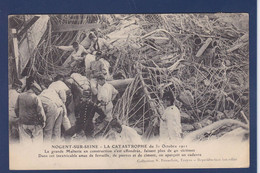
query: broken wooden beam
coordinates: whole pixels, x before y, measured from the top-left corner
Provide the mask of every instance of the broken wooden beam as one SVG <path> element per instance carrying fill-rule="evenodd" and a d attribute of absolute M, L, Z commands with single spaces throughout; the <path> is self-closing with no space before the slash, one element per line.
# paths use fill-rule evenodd
<path fill-rule="evenodd" d="M 180 62 L 185 61 L 182 57 L 180 60 L 179 58 L 179 60 L 169 67 L 166 69 L 169 70 L 171 72 L 178 69 L 176 68 L 179 66 Z"/>
<path fill-rule="evenodd" d="M 112 37 L 109 37 L 110 39 L 114 41 L 114 40 L 119 39 L 126 39 L 130 36 L 128 34 L 127 36 L 121 35 L 116 35 Z M 151 36 L 148 38 L 156 40 L 169 40 L 169 38 L 167 37 L 155 36 Z M 137 39 L 135 38 L 140 38 L 140 36 L 132 36 L 131 34 L 131 38 Z"/>
<path fill-rule="evenodd" d="M 209 45 L 212 41 L 212 38 L 208 38 L 199 50 L 196 55 L 196 57 L 200 57 L 205 51 Z"/>
<path fill-rule="evenodd" d="M 160 32 L 162 32 L 168 35 L 173 38 L 172 34 L 167 31 L 168 30 L 162 29 L 158 29 L 153 31 L 149 33 L 148 33 L 141 37 L 141 39 L 144 39 L 148 37 L 153 34 Z"/>
<path fill-rule="evenodd" d="M 78 85 L 78 86 L 84 90 L 88 90 L 90 86 L 89 85 L 89 79 L 85 76 L 82 75 L 78 73 L 74 73 L 70 76 L 72 77 L 68 79 L 67 82 L 71 84 L 74 83 Z M 134 81 L 134 78 L 129 78 L 127 79 L 114 80 L 108 81 L 106 82 L 112 85 L 117 89 L 122 88 L 120 89 L 124 88 L 123 89 L 129 84 L 133 81 Z"/>
<path fill-rule="evenodd" d="M 227 53 L 230 53 L 240 48 L 245 46 L 246 45 L 247 45 L 249 38 L 249 34 L 244 34 L 243 36 L 238 39 L 237 40 L 233 45 L 232 47 L 227 50 Z"/>
<path fill-rule="evenodd" d="M 152 98 L 148 90 L 148 88 L 146 84 L 142 75 L 142 73 L 141 68 L 142 68 L 140 63 L 138 63 L 137 66 L 137 70 L 138 76 L 140 80 L 141 85 L 145 96 L 150 107 L 152 111 L 151 112 L 151 117 L 153 116 L 157 116 L 158 118 L 160 111 L 157 109 L 159 109 L 156 104 L 156 103 Z M 156 120 L 153 125 L 153 127 L 156 123 Z"/>
<path fill-rule="evenodd" d="M 19 63 L 20 73 L 24 72 L 23 71 L 26 67 L 29 61 L 33 55 L 33 53 L 38 44 L 42 38 L 42 37 L 46 31 L 48 22 L 49 22 L 49 16 L 47 15 L 40 15 L 40 17 L 26 32 L 30 33 L 31 34 L 27 34 L 27 38 L 26 36 L 25 39 L 19 42 Z"/>
<path fill-rule="evenodd" d="M 249 38 L 249 34 L 247 34 L 249 33 L 245 34 L 236 41 L 238 42 L 248 42 Z"/>
<path fill-rule="evenodd" d="M 129 79 L 124 79 L 116 80 L 108 81 L 106 82 L 112 85 L 117 89 L 120 88 L 125 87 L 133 81 L 134 81 L 134 78 L 127 78 Z"/>
<path fill-rule="evenodd" d="M 33 18 L 24 25 L 23 29 L 20 30 L 17 35 L 18 40 L 20 40 L 23 34 L 27 32 L 27 30 L 41 17 L 39 16 L 34 16 Z"/>
<path fill-rule="evenodd" d="M 240 111 L 240 112 L 242 116 L 245 120 L 248 125 L 249 125 L 249 121 L 244 112 L 245 111 Z"/>
<path fill-rule="evenodd" d="M 233 46 L 229 49 L 228 48 L 227 53 L 230 53 L 240 48 L 245 46 L 246 45 L 248 44 L 246 43 L 240 42 L 242 43 L 239 43 Z"/>
<path fill-rule="evenodd" d="M 15 61 L 16 67 L 16 69 L 18 80 L 20 76 L 20 70 L 19 65 L 20 67 L 19 60 L 19 50 L 18 45 L 17 34 L 16 29 L 12 29 L 11 32 L 12 30 L 13 40 L 13 49 Z"/>
<path fill-rule="evenodd" d="M 87 24 L 63 24 L 53 25 L 53 32 L 61 32 L 76 31 L 83 30 L 87 31 L 85 30 L 90 30 L 94 28 L 98 28 L 101 27 L 101 24 L 93 23 L 89 23 Z"/>
<path fill-rule="evenodd" d="M 178 70 L 178 68 L 181 63 L 181 62 L 185 62 L 186 61 L 182 58 L 180 59 L 170 66 L 166 68 L 160 67 L 155 63 L 153 64 L 157 67 L 152 67 L 146 66 L 140 63 L 140 65 L 142 68 L 149 69 L 155 71 L 164 71 L 168 70 L 170 72 L 174 72 L 172 71 Z"/>
<path fill-rule="evenodd" d="M 244 129 L 249 130 L 249 126 L 248 125 L 241 122 L 237 120 L 231 119 L 226 119 L 222 120 L 215 122 L 214 123 L 200 129 L 193 132 L 189 134 L 185 137 L 185 140 L 189 141 L 198 140 L 203 134 L 208 133 L 214 130 L 218 129 L 223 126 L 227 126 L 234 125 L 239 126 Z"/>

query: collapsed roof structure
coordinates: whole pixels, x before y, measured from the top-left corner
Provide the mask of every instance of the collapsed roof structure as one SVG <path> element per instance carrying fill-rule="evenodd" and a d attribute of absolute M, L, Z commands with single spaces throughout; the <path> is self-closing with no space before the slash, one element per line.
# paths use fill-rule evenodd
<path fill-rule="evenodd" d="M 15 79 L 29 74 L 35 76 L 41 85 L 47 85 L 58 74 L 67 75 L 71 73 L 71 69 L 67 66 L 70 56 L 70 52 L 64 52 L 55 48 L 55 46 L 68 45 L 75 41 L 81 42 L 92 28 L 96 28 L 100 37 L 107 39 L 117 50 L 114 54 L 111 62 L 114 79 L 124 79 L 128 80 L 122 89 L 118 88 L 121 92 L 121 96 L 117 101 L 114 112 L 122 122 L 136 128 L 138 132 L 146 138 L 150 138 L 157 133 L 156 125 L 158 116 L 158 110 L 163 92 L 171 92 L 176 99 L 176 104 L 182 112 L 182 121 L 184 134 L 210 126 L 212 127 L 210 135 L 222 136 L 223 134 L 233 130 L 238 126 L 248 130 L 249 108 L 249 43 L 248 14 L 220 14 L 171 14 L 97 15 L 18 15 L 9 17 L 9 83 L 15 82 Z M 217 125 L 213 123 L 221 120 L 226 120 Z M 218 128 L 223 125 L 222 130 Z M 200 134 L 195 137 L 206 134 Z"/>

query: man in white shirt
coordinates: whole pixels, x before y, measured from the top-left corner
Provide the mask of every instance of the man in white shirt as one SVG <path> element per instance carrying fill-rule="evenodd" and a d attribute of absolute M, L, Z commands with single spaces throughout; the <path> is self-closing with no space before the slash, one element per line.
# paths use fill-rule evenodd
<path fill-rule="evenodd" d="M 98 60 L 104 64 L 104 68 L 103 66 L 105 74 L 105 79 L 108 80 L 112 80 L 112 76 L 111 76 L 109 71 L 110 65 L 110 64 L 106 59 L 104 56 Z"/>
<path fill-rule="evenodd" d="M 88 53 L 88 51 L 81 45 L 77 42 L 73 42 L 71 46 L 55 46 L 58 48 L 62 50 L 69 51 L 73 51 L 71 55 L 71 62 L 69 63 L 71 67 L 73 67 L 77 64 L 84 60 L 85 57 L 81 55 L 83 54 L 81 53 Z"/>
<path fill-rule="evenodd" d="M 85 64 L 85 70 L 86 76 L 89 80 L 91 77 L 91 68 L 90 70 L 91 62 L 92 62 L 96 60 L 96 56 L 91 54 L 87 54 L 84 60 Z"/>
<path fill-rule="evenodd" d="M 110 123 L 111 128 L 115 133 L 114 138 L 115 136 L 115 141 L 117 142 L 134 143 L 142 143 L 142 140 L 140 135 L 134 129 L 130 127 L 125 125 L 121 125 L 115 117 Z"/>
<path fill-rule="evenodd" d="M 71 92 L 69 88 L 63 81 L 64 80 L 62 76 L 61 75 L 57 75 L 54 79 L 54 82 L 51 83 L 48 88 L 54 89 L 59 95 L 64 104 L 67 102 L 67 97 L 71 95 Z"/>
<path fill-rule="evenodd" d="M 91 45 L 91 40 L 85 32 L 84 32 L 80 35 L 79 40 L 80 44 L 86 49 L 88 49 Z M 93 27 L 90 31 L 90 33 L 92 33 L 96 35 L 97 37 L 98 35 L 98 33 L 96 29 L 94 28 Z"/>
<path fill-rule="evenodd" d="M 51 83 L 49 87 L 47 88 L 55 90 L 57 94 L 58 94 L 62 101 L 64 105 L 63 108 L 64 114 L 62 122 L 62 124 L 65 130 L 69 130 L 67 129 L 71 128 L 71 124 L 67 114 L 67 110 L 66 106 L 67 106 L 69 101 L 67 99 L 71 97 L 71 92 L 69 88 L 67 86 L 62 80 L 62 78 L 59 74 L 54 80 L 56 80 L 52 83 Z"/>
<path fill-rule="evenodd" d="M 113 46 L 106 41 L 106 40 L 102 38 L 98 38 L 98 37 L 95 32 L 90 32 L 90 33 L 88 37 L 91 41 L 91 43 L 89 49 L 87 50 L 89 54 L 90 52 L 92 55 L 95 51 L 99 51 L 106 52 L 114 48 L 113 47 Z"/>
<path fill-rule="evenodd" d="M 111 78 L 110 74 L 109 73 L 110 64 L 109 63 L 104 57 L 108 55 L 106 54 L 110 52 L 113 50 L 113 46 L 106 41 L 105 39 L 101 38 L 98 37 L 98 32 L 94 29 L 92 29 L 87 38 L 90 42 L 90 46 L 89 44 L 87 51 L 92 54 L 97 56 L 96 54 L 100 52 L 101 52 L 102 55 L 101 56 L 98 60 L 104 64 L 104 69 L 106 73 L 105 76 L 106 79 L 110 80 Z"/>
<path fill-rule="evenodd" d="M 59 140 L 61 136 L 61 127 L 64 114 L 65 116 L 65 111 L 63 110 L 66 110 L 65 106 L 59 96 L 55 90 L 48 88 L 49 89 L 45 89 L 39 96 L 39 98 L 40 98 L 45 112 L 46 118 L 46 124 L 43 130 L 43 140 L 46 142 L 48 142 L 52 140 Z"/>
<path fill-rule="evenodd" d="M 98 87 L 97 98 L 99 102 L 100 106 L 101 104 L 102 109 L 106 115 L 106 119 L 107 121 L 111 121 L 113 117 L 112 116 L 113 103 L 112 102 L 115 98 L 118 93 L 118 92 L 112 85 L 107 83 L 105 79 L 104 75 L 100 74 L 97 78 Z"/>
<path fill-rule="evenodd" d="M 173 94 L 169 92 L 164 94 L 163 99 L 164 112 L 163 113 L 161 116 L 160 121 L 160 140 L 162 141 L 166 141 L 173 140 L 177 141 L 181 139 L 182 129 L 181 122 L 181 118 L 179 109 L 174 105 L 174 99 L 172 95 Z"/>

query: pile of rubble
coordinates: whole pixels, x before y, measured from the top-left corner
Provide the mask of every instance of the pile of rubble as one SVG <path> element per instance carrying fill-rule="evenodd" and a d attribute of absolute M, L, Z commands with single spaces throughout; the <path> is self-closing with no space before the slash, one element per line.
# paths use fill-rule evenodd
<path fill-rule="evenodd" d="M 175 104 L 181 110 L 182 118 L 182 128 L 184 135 L 191 136 L 191 132 L 196 133 L 196 139 L 200 135 L 207 137 L 204 132 L 206 127 L 207 135 L 221 136 L 239 126 L 248 131 L 249 111 L 249 41 L 248 14 L 216 14 L 157 14 L 111 15 L 48 15 L 48 20 L 45 31 L 30 55 L 30 63 L 26 65 L 27 72 L 37 77 L 40 85 L 47 85 L 58 74 L 66 75 L 71 74 L 71 70 L 66 64 L 69 60 L 71 53 L 58 50 L 54 46 L 69 45 L 75 41 L 80 42 L 92 28 L 97 28 L 100 37 L 107 39 L 116 49 L 110 62 L 112 67 L 112 74 L 115 80 L 119 79 L 128 80 L 129 85 L 125 88 L 118 88 L 120 92 L 120 97 L 115 104 L 114 112 L 122 122 L 136 128 L 146 139 L 158 134 L 158 126 L 159 109 L 161 105 L 160 100 L 163 92 L 172 92 L 176 100 Z M 219 126 L 224 126 L 221 131 Z"/>

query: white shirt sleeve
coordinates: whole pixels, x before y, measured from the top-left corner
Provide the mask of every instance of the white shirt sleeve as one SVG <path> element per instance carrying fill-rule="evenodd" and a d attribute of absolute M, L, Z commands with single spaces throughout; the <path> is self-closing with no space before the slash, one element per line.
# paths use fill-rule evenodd
<path fill-rule="evenodd" d="M 112 95 L 118 94 L 118 91 L 113 87 L 115 86 L 111 85 Z"/>
<path fill-rule="evenodd" d="M 177 139 L 181 137 L 182 130 L 180 116 L 180 112 L 177 107 L 173 106 L 167 109 L 170 109 L 167 111 L 166 118 L 167 127 L 170 140 L 171 139 Z"/>

